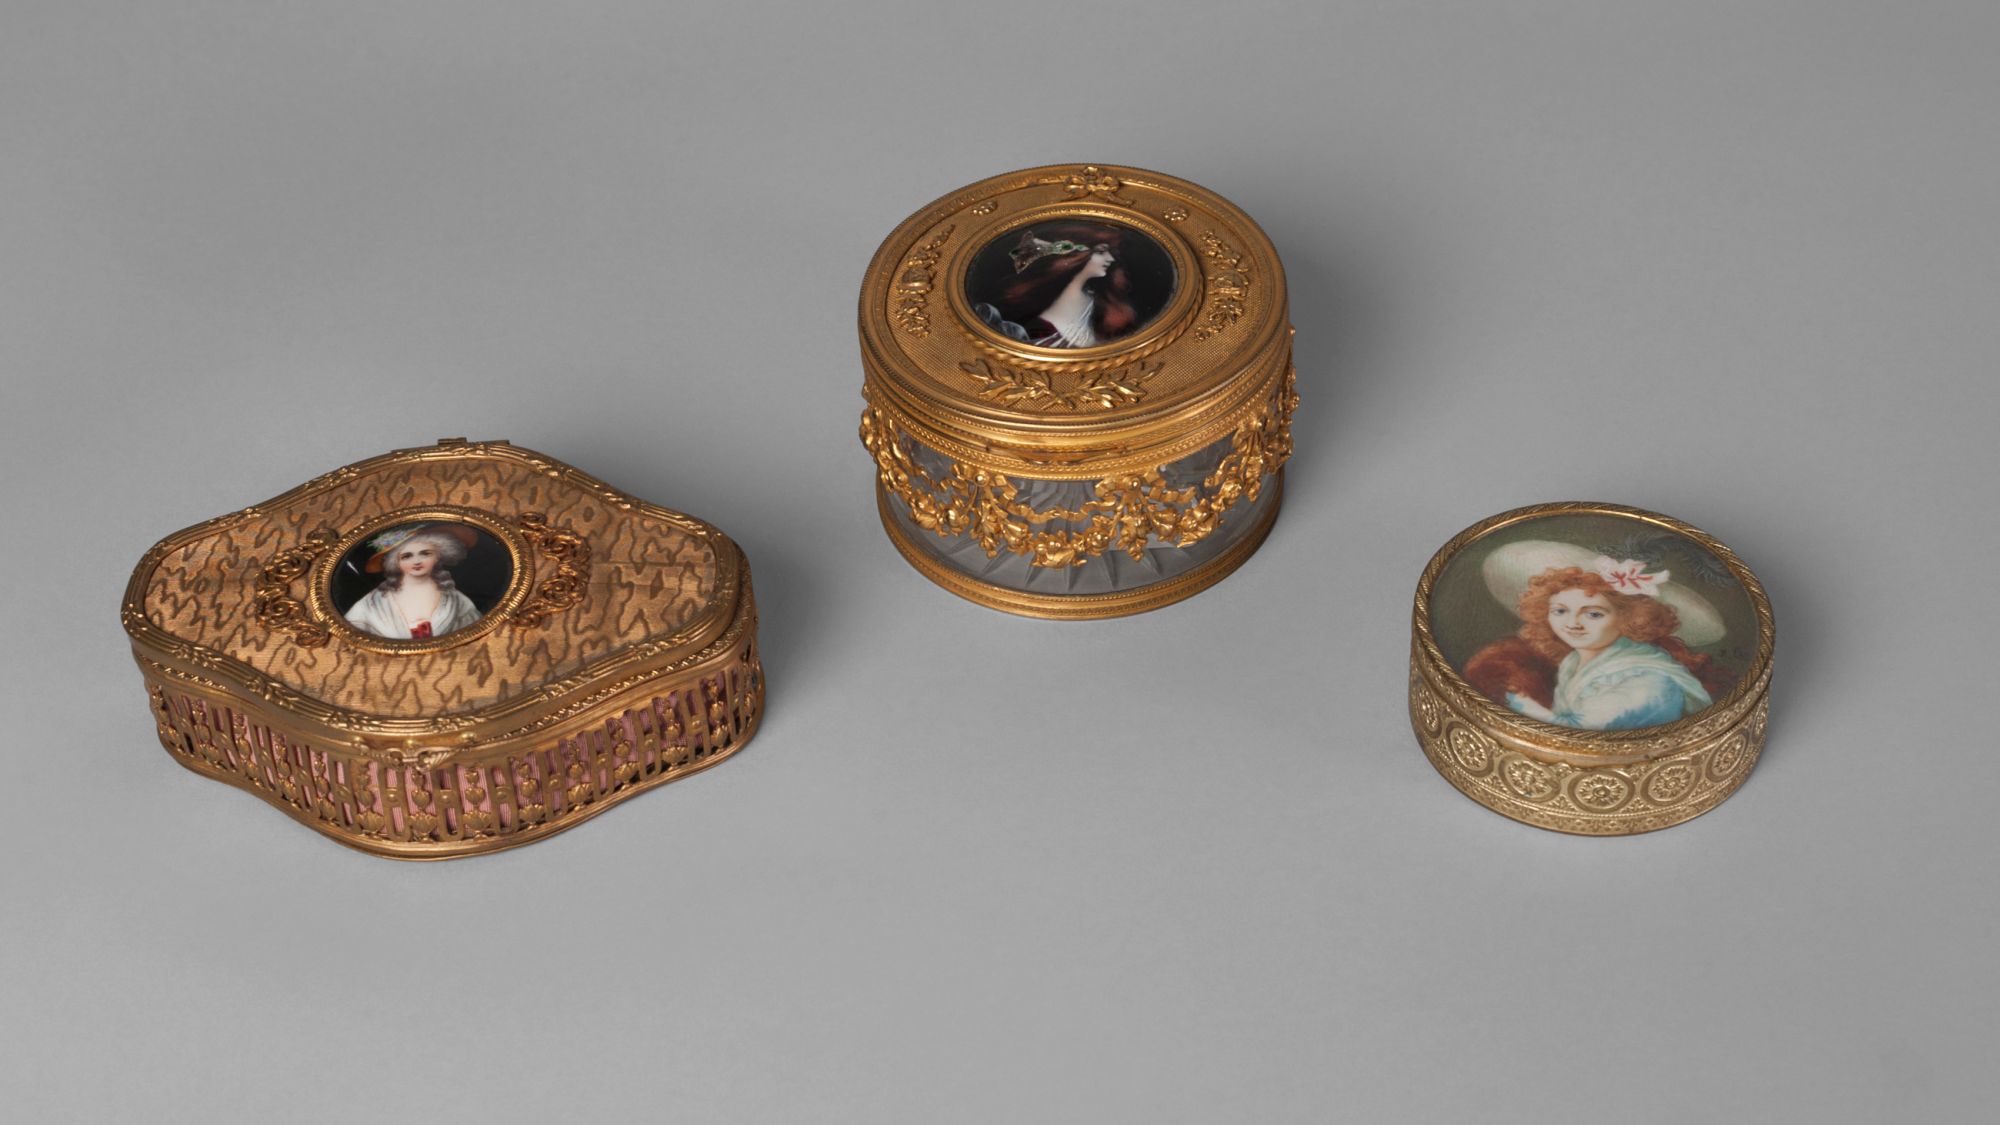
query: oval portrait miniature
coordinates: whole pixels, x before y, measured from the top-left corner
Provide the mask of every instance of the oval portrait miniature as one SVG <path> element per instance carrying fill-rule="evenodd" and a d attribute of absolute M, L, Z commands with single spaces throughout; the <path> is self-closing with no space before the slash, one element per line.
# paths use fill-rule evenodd
<path fill-rule="evenodd" d="M 1552 724 L 1589 730 L 1623 730 L 1664 724 L 1700 713 L 1730 693 L 1756 654 L 1756 620 L 1747 592 L 1721 561 L 1694 541 L 1666 530 L 1635 531 L 1632 522 L 1607 516 L 1559 515 L 1523 522 L 1467 547 L 1444 570 L 1431 597 L 1432 632 L 1453 667 L 1480 693 L 1522 715 Z"/>
<path fill-rule="evenodd" d="M 972 309 L 988 329 L 1012 341 L 1041 347 L 1075 349 L 1114 343 L 1150 323 L 1169 302 L 1175 285 L 1172 257 L 1150 237 L 1123 224 L 1062 218 L 1012 229 L 988 241 L 974 257 L 966 275 L 966 294 Z"/>
<path fill-rule="evenodd" d="M 420 641 L 445 637 L 477 624 L 507 592 L 514 578 L 510 551 L 488 531 L 465 522 L 434 520 L 397 525 L 368 536 L 342 556 L 333 573 L 331 592 L 333 606 L 352 627 L 375 637 L 395 641 Z"/>

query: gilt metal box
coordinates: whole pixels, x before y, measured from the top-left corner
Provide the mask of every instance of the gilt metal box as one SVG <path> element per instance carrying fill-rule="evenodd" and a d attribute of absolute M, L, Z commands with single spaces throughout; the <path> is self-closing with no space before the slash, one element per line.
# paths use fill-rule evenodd
<path fill-rule="evenodd" d="M 731 540 L 706 522 L 635 499 L 559 461 L 506 443 L 448 440 L 351 464 L 268 501 L 171 535 L 144 555 L 129 584 L 122 612 L 164 748 L 195 773 L 247 790 L 336 841 L 383 856 L 428 860 L 491 851 L 543 839 L 647 789 L 712 765 L 744 746 L 756 728 L 765 699 L 748 565 Z"/>
<path fill-rule="evenodd" d="M 879 516 L 906 561 L 952 592 L 1005 612 L 1053 618 L 1102 618 L 1160 607 L 1199 592 L 1240 566 L 1264 539 L 1278 512 L 1296 397 L 1284 273 L 1270 241 L 1248 216 L 1220 196 L 1171 175 L 1107 166 L 1050 166 L 997 176 L 963 188 L 919 210 L 886 238 L 865 274 L 858 316 L 866 401 L 860 437 L 876 463 Z"/>

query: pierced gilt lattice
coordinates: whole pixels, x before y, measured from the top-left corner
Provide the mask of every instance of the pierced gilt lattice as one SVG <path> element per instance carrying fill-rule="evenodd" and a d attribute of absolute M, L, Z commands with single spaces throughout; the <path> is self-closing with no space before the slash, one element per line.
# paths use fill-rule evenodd
<path fill-rule="evenodd" d="M 734 662 L 601 721 L 550 732 L 539 745 L 496 756 L 445 751 L 363 751 L 343 745 L 320 745 L 292 735 L 252 710 L 207 697 L 195 687 L 176 684 L 148 669 L 147 685 L 160 743 L 178 760 L 193 770 L 252 791 L 327 834 L 370 851 L 424 858 L 466 854 L 524 843 L 561 830 L 637 792 L 718 762 L 747 741 L 761 714 L 765 687 L 754 639 L 736 649 Z"/>

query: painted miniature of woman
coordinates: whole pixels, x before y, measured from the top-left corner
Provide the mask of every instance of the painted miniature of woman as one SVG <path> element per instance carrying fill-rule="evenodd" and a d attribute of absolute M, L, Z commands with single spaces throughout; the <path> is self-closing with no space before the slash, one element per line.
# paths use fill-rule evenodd
<path fill-rule="evenodd" d="M 1009 254 L 1015 274 L 995 287 L 991 302 L 978 302 L 973 309 L 992 329 L 1020 342 L 1051 348 L 1086 348 L 1121 338 L 1138 326 L 1139 316 L 1130 298 L 1131 278 L 1119 258 L 1121 235 L 1117 228 L 1089 223 L 1055 223 L 1026 230 Z"/>
<path fill-rule="evenodd" d="M 1642 562 L 1598 556 L 1587 563 L 1545 566 L 1528 577 L 1515 602 L 1522 624 L 1517 634 L 1486 647 L 1466 663 L 1465 676 L 1475 687 L 1518 713 L 1549 723 L 1592 730 L 1632 729 L 1668 723 L 1704 710 L 1733 684 L 1734 676 L 1691 648 L 1683 634 L 1691 631 L 1709 640 L 1721 638 L 1721 619 L 1703 598 L 1669 583 L 1669 571 L 1647 572 Z M 1518 551 L 1496 568 L 1489 558 L 1486 575 L 1495 593 L 1514 586 L 1503 573 L 1525 553 Z M 1529 543 L 1502 548 L 1494 558 L 1514 548 L 1560 547 L 1564 545 Z M 1684 609 L 1692 627 L 1683 624 Z"/>
<path fill-rule="evenodd" d="M 477 622 L 482 615 L 468 596 L 457 590 L 449 568 L 464 561 L 477 536 L 469 528 L 448 524 L 428 524 L 390 529 L 369 542 L 374 551 L 363 570 L 384 575 L 380 584 L 346 611 L 346 620 L 360 630 L 386 639 L 417 640 L 441 637 Z"/>

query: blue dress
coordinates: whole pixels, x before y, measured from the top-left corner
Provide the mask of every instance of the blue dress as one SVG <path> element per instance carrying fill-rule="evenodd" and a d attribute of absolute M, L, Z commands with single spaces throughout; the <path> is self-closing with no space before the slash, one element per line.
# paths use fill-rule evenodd
<path fill-rule="evenodd" d="M 1510 693 L 1507 700 L 1513 710 L 1548 723 L 1593 730 L 1630 729 L 1664 724 L 1701 711 L 1714 702 L 1708 692 L 1686 667 L 1658 646 L 1621 637 L 1585 664 L 1574 650 L 1558 666 L 1552 707 L 1545 707 L 1525 696 Z"/>

